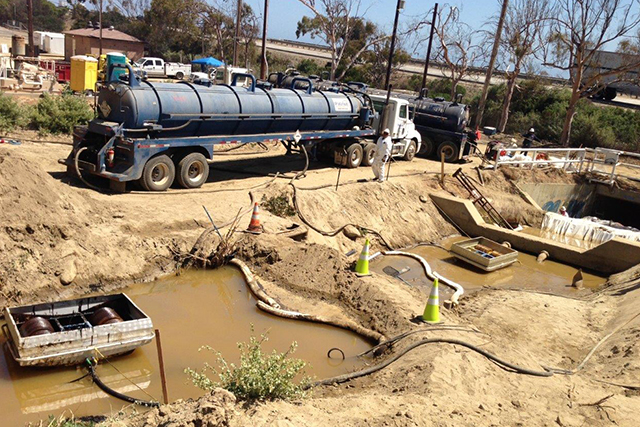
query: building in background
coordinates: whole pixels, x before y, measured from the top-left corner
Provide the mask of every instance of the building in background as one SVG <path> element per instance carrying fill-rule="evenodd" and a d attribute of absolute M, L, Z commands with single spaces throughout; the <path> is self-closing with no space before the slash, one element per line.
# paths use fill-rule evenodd
<path fill-rule="evenodd" d="M 72 56 L 81 55 L 98 55 L 100 50 L 100 30 L 95 28 L 85 28 L 75 30 L 65 31 L 65 60 L 69 61 Z M 142 57 L 144 53 L 144 43 L 136 38 L 127 34 L 112 28 L 103 28 L 102 33 L 102 53 L 117 52 L 124 53 L 128 58 L 134 61 Z"/>

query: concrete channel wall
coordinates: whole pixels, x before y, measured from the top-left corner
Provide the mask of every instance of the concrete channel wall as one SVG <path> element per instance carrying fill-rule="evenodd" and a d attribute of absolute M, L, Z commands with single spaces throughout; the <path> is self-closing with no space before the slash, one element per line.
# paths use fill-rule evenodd
<path fill-rule="evenodd" d="M 495 225 L 486 223 L 472 202 L 468 200 L 446 195 L 438 195 L 432 194 L 431 198 L 434 203 L 443 212 L 460 228 L 473 237 L 483 236 L 500 243 L 506 241 L 510 242 L 513 248 L 522 251 L 536 255 L 545 250 L 549 253 L 551 259 L 567 264 L 607 274 L 617 273 L 630 268 L 640 263 L 640 243 L 633 242 L 623 239 L 615 238 L 602 244 L 587 250 L 560 243 L 556 241 L 505 229 Z"/>
<path fill-rule="evenodd" d="M 571 217 L 581 217 L 589 214 L 592 205 L 595 199 L 596 189 L 597 185 L 593 184 L 528 184 L 519 184 L 520 188 L 528 194 L 543 210 L 557 213 L 561 206 L 565 206 L 568 212 Z"/>

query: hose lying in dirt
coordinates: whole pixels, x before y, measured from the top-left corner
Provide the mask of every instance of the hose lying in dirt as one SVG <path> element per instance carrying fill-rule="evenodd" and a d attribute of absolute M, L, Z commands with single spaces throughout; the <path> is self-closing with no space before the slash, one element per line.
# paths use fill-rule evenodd
<path fill-rule="evenodd" d="M 101 390 L 110 395 L 117 398 L 130 403 L 148 407 L 160 407 L 158 402 L 147 401 L 136 399 L 118 392 L 112 389 L 102 382 L 95 371 L 94 364 L 88 359 L 84 362 L 91 376 L 93 381 Z"/>
<path fill-rule="evenodd" d="M 297 191 L 295 186 L 292 181 L 288 184 L 293 188 L 293 201 L 294 207 L 298 215 L 302 222 L 310 228 L 322 235 L 329 237 L 333 237 L 342 232 L 345 228 L 349 226 L 353 226 L 361 229 L 368 233 L 372 234 L 378 237 L 385 246 L 390 249 L 394 249 L 384 238 L 379 232 L 374 230 L 351 223 L 347 223 L 336 229 L 331 231 L 325 231 L 320 229 L 316 227 L 308 221 L 302 213 L 299 207 L 297 199 Z"/>
<path fill-rule="evenodd" d="M 271 314 L 285 318 L 296 320 L 301 320 L 319 323 L 328 324 L 352 331 L 360 335 L 379 342 L 384 341 L 384 335 L 361 326 L 352 321 L 340 321 L 327 319 L 321 316 L 302 313 L 273 307 L 261 301 L 256 304 L 260 309 Z"/>
<path fill-rule="evenodd" d="M 257 306 L 264 311 L 277 316 L 290 319 L 301 320 L 326 324 L 349 330 L 361 335 L 379 342 L 385 339 L 384 335 L 361 326 L 352 321 L 343 321 L 333 320 L 322 317 L 283 309 L 274 299 L 268 296 L 255 276 L 244 262 L 234 257 L 230 263 L 240 268 L 250 289 L 258 300 Z"/>
<path fill-rule="evenodd" d="M 412 172 L 401 174 L 394 175 L 395 178 L 400 177 L 418 176 L 419 175 L 435 174 L 439 175 L 441 172 L 421 171 L 423 172 Z M 337 186 L 334 184 L 324 184 L 319 186 L 311 187 L 297 187 L 298 190 L 307 191 L 314 190 L 318 190 L 328 188 L 334 188 Z M 338 183 L 340 187 L 341 186 L 360 183 L 365 183 L 369 180 L 363 179 L 358 179 L 356 180 L 351 180 Z"/>
<path fill-rule="evenodd" d="M 376 372 L 390 365 L 415 348 L 428 344 L 437 343 L 445 343 L 463 346 L 472 350 L 484 356 L 495 363 L 503 369 L 522 374 L 541 377 L 550 377 L 554 375 L 553 372 L 545 371 L 535 371 L 515 365 L 503 360 L 481 348 L 461 340 L 445 338 L 429 338 L 417 342 L 403 349 L 392 357 L 381 363 L 363 370 L 326 379 L 310 384 L 307 388 L 346 382 L 356 378 L 362 377 Z"/>
<path fill-rule="evenodd" d="M 430 266 L 423 257 L 412 253 L 400 251 L 385 251 L 382 255 L 394 255 L 405 256 L 413 258 L 420 262 L 427 276 L 432 280 L 437 279 L 444 284 L 454 289 L 455 291 L 451 298 L 452 303 L 457 304 L 459 299 L 464 293 L 464 288 L 460 285 L 442 276 L 436 272 L 432 270 Z"/>
<path fill-rule="evenodd" d="M 131 191 L 127 194 L 137 194 L 153 196 L 158 196 L 189 194 L 206 194 L 226 192 L 243 191 L 253 190 L 262 187 L 266 186 L 270 184 L 280 177 L 277 174 L 269 180 L 259 184 L 254 185 L 249 187 L 235 188 L 222 188 L 210 190 L 202 189 L 202 187 L 197 189 L 172 189 L 168 192 L 161 192 L 139 191 Z"/>
<path fill-rule="evenodd" d="M 487 335 L 483 332 L 474 328 L 466 327 L 458 325 L 449 325 L 444 324 L 440 325 L 434 326 L 407 331 L 389 339 L 357 355 L 356 357 L 362 357 L 371 354 L 378 356 L 386 351 L 399 341 L 407 337 L 415 334 L 438 331 L 454 331 L 481 334 Z"/>

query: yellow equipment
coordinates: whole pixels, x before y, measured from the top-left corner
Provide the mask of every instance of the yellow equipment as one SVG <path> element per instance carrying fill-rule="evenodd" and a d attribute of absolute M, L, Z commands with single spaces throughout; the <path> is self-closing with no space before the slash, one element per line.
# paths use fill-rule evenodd
<path fill-rule="evenodd" d="M 94 92 L 97 79 L 98 65 L 98 60 L 92 57 L 83 55 L 79 55 L 71 57 L 71 72 L 70 89 L 75 92 L 84 93 L 90 91 Z"/>

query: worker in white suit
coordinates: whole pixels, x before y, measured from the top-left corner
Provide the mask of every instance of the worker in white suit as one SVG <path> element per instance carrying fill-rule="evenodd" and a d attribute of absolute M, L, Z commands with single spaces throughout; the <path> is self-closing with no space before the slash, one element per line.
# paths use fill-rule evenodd
<path fill-rule="evenodd" d="M 382 135 L 378 139 L 376 145 L 376 150 L 374 160 L 372 164 L 372 168 L 375 178 L 378 182 L 382 182 L 386 180 L 387 176 L 385 175 L 386 163 L 391 159 L 392 145 L 392 140 L 390 136 L 390 132 L 388 128 L 383 130 Z"/>

